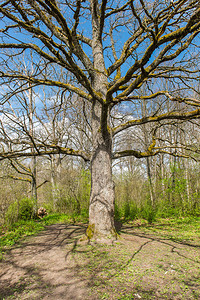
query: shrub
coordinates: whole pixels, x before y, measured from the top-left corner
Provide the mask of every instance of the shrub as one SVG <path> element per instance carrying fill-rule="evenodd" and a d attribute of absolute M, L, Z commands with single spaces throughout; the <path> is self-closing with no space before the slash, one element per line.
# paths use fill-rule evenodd
<path fill-rule="evenodd" d="M 114 214 L 116 222 L 117 221 L 119 221 L 121 217 L 121 213 L 117 204 L 115 204 L 115 209 Z"/>
<path fill-rule="evenodd" d="M 6 214 L 6 221 L 7 225 L 13 224 L 19 220 L 27 220 L 32 218 L 33 216 L 34 206 L 34 202 L 32 199 L 28 198 L 24 198 L 19 201 L 16 201 L 9 206 L 7 211 Z"/>
<path fill-rule="evenodd" d="M 16 200 L 14 203 L 13 203 L 9 206 L 7 211 L 5 215 L 6 224 L 9 225 L 15 223 L 18 219 L 18 214 L 19 206 Z"/>
<path fill-rule="evenodd" d="M 155 208 L 153 208 L 151 204 L 150 204 L 148 200 L 141 208 L 141 212 L 140 213 L 142 218 L 146 219 L 150 224 L 154 222 L 156 220 L 156 216 L 157 212 Z"/>
<path fill-rule="evenodd" d="M 125 202 L 123 209 L 124 211 L 124 219 L 126 220 L 130 219 L 130 206 L 129 202 Z"/>
<path fill-rule="evenodd" d="M 19 205 L 19 216 L 18 214 L 19 219 L 26 220 L 31 219 L 33 215 L 34 205 L 34 203 L 32 199 L 28 198 L 22 198 L 24 199 L 20 200 Z"/>

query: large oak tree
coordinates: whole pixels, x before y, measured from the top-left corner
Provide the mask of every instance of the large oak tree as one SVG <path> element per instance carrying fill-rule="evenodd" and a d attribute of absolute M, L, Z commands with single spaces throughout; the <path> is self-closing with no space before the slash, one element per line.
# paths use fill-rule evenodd
<path fill-rule="evenodd" d="M 165 148 L 156 148 L 156 128 L 152 132 L 152 139 L 146 150 L 135 150 L 133 144 L 127 149 L 113 146 L 113 141 L 117 141 L 136 126 L 149 123 L 163 126 L 171 120 L 189 120 L 200 116 L 197 82 L 199 78 L 198 59 L 199 52 L 200 12 L 200 5 L 198 0 L 178 0 L 173 2 L 165 0 L 131 0 L 127 1 L 115 0 L 92 0 L 88 1 L 74 0 L 1 0 L 0 10 L 1 38 L 0 47 L 2 51 L 1 64 L 1 80 L 2 87 L 8 86 L 12 87 L 12 91 L 6 91 L 2 98 L 2 104 L 21 91 L 26 88 L 28 82 L 29 88 L 35 88 L 40 85 L 62 88 L 63 93 L 73 93 L 88 103 L 91 113 L 92 151 L 87 153 L 82 149 L 75 149 L 63 147 L 55 144 L 44 144 L 34 141 L 27 142 L 26 152 L 18 148 L 12 151 L 8 151 L 2 146 L 0 154 L 1 158 L 62 153 L 81 157 L 91 163 L 91 177 L 92 183 L 90 203 L 88 235 L 98 239 L 110 237 L 115 237 L 114 218 L 114 186 L 112 178 L 112 159 L 128 156 L 133 156 L 140 158 L 151 156 L 161 153 L 173 153 Z M 14 61 L 17 56 L 24 57 L 24 51 L 27 55 L 31 52 L 36 67 L 34 73 L 27 73 L 14 67 Z M 55 75 L 59 68 L 66 73 L 66 80 L 59 81 Z M 145 104 L 145 116 L 142 112 L 140 117 L 136 117 L 142 100 Z M 19 86 L 18 82 L 24 83 Z M 114 111 L 116 115 L 112 118 Z"/>

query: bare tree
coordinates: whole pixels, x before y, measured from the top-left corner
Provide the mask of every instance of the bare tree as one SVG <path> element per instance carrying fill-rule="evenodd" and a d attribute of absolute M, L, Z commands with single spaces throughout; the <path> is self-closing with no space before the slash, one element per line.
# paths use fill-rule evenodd
<path fill-rule="evenodd" d="M 86 139 L 89 139 L 90 129 L 88 133 L 88 125 L 86 120 L 85 122 L 85 116 L 82 112 L 84 101 L 83 99 L 77 99 L 77 97 L 73 97 L 72 93 L 62 95 L 62 90 L 52 90 L 47 93 L 43 89 L 43 95 L 39 96 L 42 97 L 40 105 L 41 105 L 40 110 L 42 113 L 37 112 L 36 117 L 38 122 L 37 126 L 39 130 L 38 134 L 38 138 L 41 144 L 52 144 L 55 146 L 60 147 L 81 148 L 88 151 L 87 143 Z M 60 195 L 59 186 L 60 181 L 62 160 L 66 157 L 60 153 L 54 154 L 54 153 L 49 155 L 48 159 L 50 160 L 50 168 L 52 191 L 52 195 L 54 206 L 55 208 L 56 203 L 59 199 Z"/>
<path fill-rule="evenodd" d="M 1 70 L 2 85 L 8 84 L 13 88 L 13 93 L 8 94 L 2 99 L 2 103 L 22 90 L 28 81 L 30 87 L 40 85 L 57 87 L 77 95 L 87 101 L 90 108 L 92 137 L 92 151 L 87 153 L 82 149 L 62 147 L 51 143 L 34 143 L 34 152 L 29 144 L 16 151 L 6 151 L 3 147 L 0 155 L 2 159 L 6 157 L 27 156 L 62 153 L 69 155 L 78 156 L 91 163 L 92 185 L 90 202 L 88 236 L 98 240 L 107 237 L 116 237 L 114 225 L 114 186 L 112 178 L 112 159 L 128 156 L 142 158 L 162 153 L 173 154 L 167 149 L 156 148 L 156 131 L 153 132 L 152 141 L 146 150 L 142 149 L 135 150 L 134 145 L 130 148 L 117 151 L 112 142 L 113 137 L 123 133 L 129 129 L 142 124 L 160 122 L 164 124 L 170 120 L 187 120 L 200 117 L 199 99 L 192 96 L 195 89 L 195 82 L 199 80 L 198 57 L 199 53 L 200 7 L 198 0 L 178 0 L 173 2 L 158 0 L 154 1 L 138 0 L 121 1 L 95 0 L 86 1 L 32 0 L 4 0 L 0 6 L 2 33 L 0 48 L 2 49 Z M 24 52 L 30 53 L 34 52 L 33 57 L 36 66 L 34 74 L 28 75 L 13 68 L 13 61 Z M 145 100 L 147 109 L 150 103 L 162 96 L 163 102 L 159 108 L 145 117 L 136 118 L 135 109 L 138 100 Z M 129 119 L 123 118 L 112 126 L 111 119 L 112 111 L 117 105 L 121 114 L 125 114 L 124 105 L 130 110 Z M 66 80 L 59 81 L 56 77 L 61 67 L 66 73 Z M 161 80 L 171 80 L 172 88 L 166 89 L 160 84 Z M 182 103 L 181 109 L 174 109 L 173 101 Z M 167 112 L 163 105 L 168 101 L 171 109 Z M 20 88 L 14 88 L 19 79 L 22 83 Z M 142 87 L 145 93 L 139 92 Z"/>

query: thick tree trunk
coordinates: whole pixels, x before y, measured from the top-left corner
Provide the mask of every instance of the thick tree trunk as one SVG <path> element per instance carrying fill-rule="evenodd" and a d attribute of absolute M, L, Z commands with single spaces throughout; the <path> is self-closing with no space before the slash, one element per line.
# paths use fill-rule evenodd
<path fill-rule="evenodd" d="M 93 146 L 93 150 L 91 162 L 91 190 L 89 214 L 89 225 L 87 231 L 87 235 L 89 239 L 94 239 L 99 242 L 110 239 L 116 239 L 116 233 L 114 225 L 114 184 L 112 178 L 112 137 L 109 128 L 109 101 L 106 97 L 107 93 L 108 83 L 103 52 L 103 45 L 101 36 L 102 32 L 102 28 L 100 22 L 102 21 L 100 16 L 101 14 L 97 1 L 90 0 L 91 5 L 92 25 L 93 38 L 92 39 L 93 63 L 95 71 L 92 77 L 92 86 L 96 93 L 100 95 L 102 99 L 102 102 L 98 100 L 94 97 L 92 107 L 92 124 Z"/>
<path fill-rule="evenodd" d="M 116 233 L 114 225 L 114 184 L 112 178 L 112 139 L 108 129 L 106 120 L 102 120 L 102 115 L 104 114 L 103 109 L 99 103 L 95 103 L 93 106 L 93 112 L 92 116 L 93 120 L 92 124 L 93 130 L 93 154 L 91 162 L 91 194 L 90 198 L 89 219 L 89 225 L 87 231 L 87 235 L 89 239 L 93 239 L 98 242 L 102 242 L 109 239 L 112 241 L 116 238 Z"/>

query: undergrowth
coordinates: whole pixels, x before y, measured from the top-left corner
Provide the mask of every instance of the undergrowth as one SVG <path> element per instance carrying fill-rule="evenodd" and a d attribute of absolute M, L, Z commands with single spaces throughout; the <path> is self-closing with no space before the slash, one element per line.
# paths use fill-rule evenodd
<path fill-rule="evenodd" d="M 126 224 L 130 225 L 136 228 L 138 228 L 146 233 L 157 234 L 166 238 L 179 241 L 200 242 L 200 217 L 183 217 L 181 218 L 171 218 L 159 219 L 152 224 L 150 224 L 144 219 L 137 219 L 133 221 L 129 221 L 121 220 Z M 45 226 L 58 223 L 74 224 L 79 222 L 83 223 L 87 223 L 88 221 L 87 215 L 72 215 L 60 214 L 56 214 L 48 215 L 41 219 L 21 220 L 10 225 L 9 226 L 1 227 L 0 232 L 0 261 L 2 258 L 4 252 L 12 246 L 23 237 L 37 234 L 40 231 L 45 229 Z"/>
<path fill-rule="evenodd" d="M 77 215 L 55 214 L 51 214 L 53 215 L 48 215 L 43 218 L 44 219 L 39 219 L 21 220 L 10 225 L 1 226 L 0 231 L 0 261 L 3 257 L 4 252 L 12 246 L 23 237 L 37 234 L 40 231 L 45 229 L 45 226 L 58 223 L 68 223 L 87 222 L 87 216 L 85 215 Z"/>
<path fill-rule="evenodd" d="M 194 243 L 200 245 L 200 217 L 195 217 L 191 216 L 189 217 L 169 218 L 165 218 L 159 219 L 153 224 L 149 224 L 143 228 L 145 233 L 149 233 L 161 236 L 164 238 L 169 239 L 180 242 L 185 242 Z"/>

